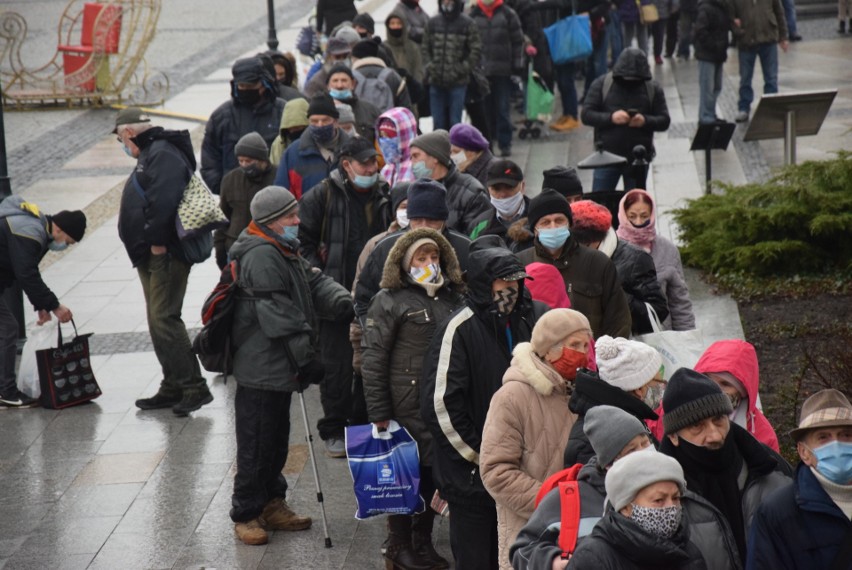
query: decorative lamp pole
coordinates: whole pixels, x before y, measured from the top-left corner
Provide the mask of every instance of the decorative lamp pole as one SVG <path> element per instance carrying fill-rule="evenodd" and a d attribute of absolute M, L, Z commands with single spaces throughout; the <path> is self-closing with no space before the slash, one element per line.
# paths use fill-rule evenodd
<path fill-rule="evenodd" d="M 270 50 L 277 50 L 279 44 L 276 32 L 274 10 L 274 0 L 267 0 L 268 14 L 268 24 L 269 28 L 268 32 L 267 45 Z"/>

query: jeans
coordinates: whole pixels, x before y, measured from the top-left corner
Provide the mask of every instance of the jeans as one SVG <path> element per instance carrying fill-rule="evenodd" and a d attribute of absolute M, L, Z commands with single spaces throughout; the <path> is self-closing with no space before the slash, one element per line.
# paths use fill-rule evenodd
<path fill-rule="evenodd" d="M 624 46 L 622 32 L 621 20 L 616 10 L 611 10 L 608 15 L 608 20 L 606 24 L 606 36 L 608 40 L 611 53 L 610 66 L 611 68 L 614 64 L 623 50 Z"/>
<path fill-rule="evenodd" d="M 690 52 L 690 47 L 693 42 L 693 32 L 696 13 L 692 12 L 685 12 L 681 10 L 679 18 L 678 29 L 679 42 L 678 43 L 677 53 L 678 57 L 689 58 Z"/>
<path fill-rule="evenodd" d="M 570 116 L 576 119 L 578 118 L 578 102 L 575 81 L 575 66 L 574 61 L 559 65 L 554 65 L 555 77 L 560 96 L 563 116 Z"/>
<path fill-rule="evenodd" d="M 495 570 L 499 567 L 498 558 L 497 517 L 495 505 L 458 505 L 448 501 L 451 515 L 449 520 L 451 548 L 455 562 L 455 568 L 467 570 Z"/>
<path fill-rule="evenodd" d="M 648 55 L 648 31 L 647 26 L 637 21 L 638 22 L 623 23 L 624 48 L 631 47 L 634 37 L 636 36 L 638 48 Z"/>
<path fill-rule="evenodd" d="M 286 498 L 287 482 L 281 474 L 289 453 L 290 409 L 292 393 L 247 388 L 237 383 L 235 399 L 235 421 L 237 448 L 237 471 L 235 476 L 230 515 L 233 522 L 247 522 L 257 518 L 269 501 L 277 497 Z"/>
<path fill-rule="evenodd" d="M 784 10 L 786 23 L 787 25 L 788 37 L 791 38 L 797 35 L 797 24 L 795 6 L 795 0 L 782 0 L 782 5 Z"/>
<path fill-rule="evenodd" d="M 592 82 L 599 77 L 607 73 L 607 53 L 609 45 L 608 42 L 608 28 L 605 26 L 601 31 L 601 36 L 598 40 L 597 45 L 593 44 L 593 51 L 590 57 L 586 61 L 586 72 L 583 96 L 584 100 Z"/>
<path fill-rule="evenodd" d="M 167 254 L 161 255 L 149 255 L 137 268 L 145 297 L 148 326 L 155 353 L 163 371 L 160 393 L 167 396 L 178 396 L 187 391 L 206 390 L 206 382 L 200 371 L 198 360 L 192 350 L 190 340 L 181 313 L 191 265 L 186 263 Z"/>
<path fill-rule="evenodd" d="M 665 41 L 664 39 L 667 26 L 668 18 L 662 18 L 651 25 L 651 31 L 653 39 L 653 54 L 656 58 L 662 56 Z"/>
<path fill-rule="evenodd" d="M 629 169 L 630 165 L 618 166 L 594 169 L 593 178 L 592 191 L 611 191 L 616 189 L 619 179 L 623 178 L 625 192 L 637 187 L 637 180 L 632 174 Z"/>
<path fill-rule="evenodd" d="M 4 291 L 0 289 L 0 394 L 12 398 L 17 392 L 16 374 L 15 373 L 18 332 L 19 325 L 13 313 L 6 303 Z"/>
<path fill-rule="evenodd" d="M 699 82 L 699 123 L 713 123 L 716 119 L 716 102 L 722 88 L 723 72 L 723 63 L 710 62 L 698 60 Z"/>
<path fill-rule="evenodd" d="M 489 123 L 496 126 L 496 140 L 501 151 L 511 149 L 513 135 L 510 113 L 510 99 L 512 84 L 510 77 L 506 76 L 489 76 L 490 92 L 485 98 L 485 108 Z"/>
<path fill-rule="evenodd" d="M 754 99 L 754 92 L 752 88 L 752 82 L 756 59 L 759 58 L 764 81 L 763 94 L 778 93 L 778 58 L 777 43 L 763 43 L 750 47 L 740 47 L 738 53 L 740 72 L 740 81 L 738 110 L 742 112 L 749 112 L 751 104 Z"/>
<path fill-rule="evenodd" d="M 465 100 L 466 86 L 461 86 L 445 88 L 432 85 L 430 88 L 430 104 L 433 120 L 433 125 L 435 130 L 440 129 L 448 130 L 454 125 L 461 122 L 461 118 Z"/>
<path fill-rule="evenodd" d="M 363 390 L 358 394 L 353 393 L 353 369 L 352 364 L 353 350 L 349 335 L 349 323 L 321 320 L 319 342 L 325 374 L 320 386 L 321 403 L 324 415 L 317 424 L 320 436 L 323 440 L 344 437 L 344 429 L 349 423 L 356 404 L 354 398 L 364 399 Z"/>

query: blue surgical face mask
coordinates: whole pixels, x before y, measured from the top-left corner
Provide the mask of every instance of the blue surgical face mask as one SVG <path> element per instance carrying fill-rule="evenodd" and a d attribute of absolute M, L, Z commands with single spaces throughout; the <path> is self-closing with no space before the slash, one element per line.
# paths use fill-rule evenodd
<path fill-rule="evenodd" d="M 852 479 L 852 443 L 835 440 L 818 448 L 811 450 L 818 461 L 816 470 L 828 480 L 839 485 L 848 485 Z"/>
<path fill-rule="evenodd" d="M 287 240 L 296 240 L 298 237 L 298 233 L 299 225 L 291 225 L 289 226 L 285 226 L 280 233 L 281 237 Z"/>
<path fill-rule="evenodd" d="M 370 176 L 360 175 L 356 175 L 352 181 L 355 186 L 362 189 L 368 189 L 373 187 L 376 183 L 378 179 L 378 173 L 374 173 L 374 174 Z"/>
<path fill-rule="evenodd" d="M 123 150 L 126 155 L 131 158 L 135 158 L 132 153 L 132 152 L 126 145 L 122 145 Z"/>
<path fill-rule="evenodd" d="M 386 162 L 391 163 L 396 161 L 400 157 L 399 144 L 399 137 L 379 137 L 378 141 L 381 152 Z"/>
<path fill-rule="evenodd" d="M 329 95 L 333 98 L 339 100 L 347 100 L 352 98 L 352 91 L 349 89 L 337 90 L 339 89 L 329 89 Z"/>
<path fill-rule="evenodd" d="M 538 240 L 544 247 L 550 250 L 555 250 L 561 248 L 567 241 L 570 235 L 570 231 L 567 225 L 555 228 L 539 229 L 538 232 Z"/>
<path fill-rule="evenodd" d="M 433 173 L 433 169 L 426 167 L 424 160 L 412 164 L 412 172 L 417 179 L 424 178 L 431 178 Z"/>
<path fill-rule="evenodd" d="M 55 251 L 57 252 L 65 250 L 68 246 L 68 244 L 66 243 L 62 243 L 54 241 L 50 241 L 48 245 L 48 247 L 51 251 Z"/>
<path fill-rule="evenodd" d="M 324 126 L 319 126 L 311 125 L 308 127 L 315 141 L 320 144 L 325 144 L 330 142 L 334 139 L 335 133 L 335 126 L 333 122 Z"/>

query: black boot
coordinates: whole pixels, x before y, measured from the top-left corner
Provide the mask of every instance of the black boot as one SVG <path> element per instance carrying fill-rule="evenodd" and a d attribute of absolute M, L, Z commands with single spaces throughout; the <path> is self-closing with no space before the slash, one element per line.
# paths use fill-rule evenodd
<path fill-rule="evenodd" d="M 839 19 L 839 27 L 837 31 L 840 35 L 846 33 L 846 21 L 845 19 L 841 19 L 840 21 Z"/>
<path fill-rule="evenodd" d="M 413 550 L 411 542 L 412 534 L 412 520 L 410 516 L 404 515 L 388 515 L 388 538 L 385 543 L 386 549 L 384 556 L 386 563 L 386 570 L 432 570 L 432 565 L 420 560 Z"/>
<path fill-rule="evenodd" d="M 449 562 L 440 555 L 436 550 L 432 542 L 432 533 L 433 523 L 436 513 L 431 508 L 427 507 L 424 513 L 413 515 L 412 534 L 412 545 L 418 559 L 428 564 L 432 570 L 445 570 L 449 568 Z"/>
<path fill-rule="evenodd" d="M 213 401 L 213 397 L 206 385 L 202 388 L 193 390 L 185 390 L 183 394 L 183 398 L 175 405 L 172 408 L 173 413 L 180 417 L 186 416 L 191 412 L 198 410 L 204 405 L 208 404 Z"/>
<path fill-rule="evenodd" d="M 171 408 L 181 402 L 182 396 L 180 392 L 174 393 L 167 393 L 159 391 L 153 397 L 139 399 L 134 402 L 137 408 L 144 410 L 150 410 L 167 408 Z"/>

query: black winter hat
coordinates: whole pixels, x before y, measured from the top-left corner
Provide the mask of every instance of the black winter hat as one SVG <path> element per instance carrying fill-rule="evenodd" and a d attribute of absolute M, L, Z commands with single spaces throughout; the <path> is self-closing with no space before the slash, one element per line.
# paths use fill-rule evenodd
<path fill-rule="evenodd" d="M 233 65 L 232 70 L 233 80 L 237 83 L 255 83 L 265 78 L 268 79 L 266 70 L 262 61 L 259 57 L 254 56 L 237 60 Z"/>
<path fill-rule="evenodd" d="M 340 73 L 344 73 L 354 80 L 354 75 L 352 70 L 348 66 L 343 63 L 336 63 L 329 69 L 327 77 L 327 82 L 336 74 Z"/>
<path fill-rule="evenodd" d="M 269 160 L 269 150 L 265 141 L 259 133 L 255 132 L 250 132 L 240 138 L 235 147 L 235 157 L 241 156 L 258 160 L 265 161 Z"/>
<path fill-rule="evenodd" d="M 371 34 L 375 34 L 375 23 L 373 17 L 368 13 L 358 13 L 352 21 L 353 28 L 357 26 L 365 29 Z"/>
<path fill-rule="evenodd" d="M 542 186 L 543 189 L 554 189 L 565 197 L 572 196 L 582 195 L 583 191 L 582 185 L 576 171 L 573 167 L 557 166 L 543 172 L 544 179 Z"/>
<path fill-rule="evenodd" d="M 559 213 L 565 214 L 569 221 L 569 226 L 573 221 L 570 205 L 564 195 L 553 189 L 544 189 L 541 193 L 530 201 L 528 218 L 529 228 L 534 231 L 536 225 L 541 218 L 547 215 Z"/>
<path fill-rule="evenodd" d="M 373 37 L 369 39 L 364 39 L 358 42 L 352 49 L 352 57 L 359 59 L 378 56 L 379 49 L 379 45 Z"/>
<path fill-rule="evenodd" d="M 733 411 L 730 399 L 712 379 L 689 368 L 681 368 L 676 370 L 667 384 L 663 398 L 663 406 L 664 412 L 663 421 L 665 434 L 669 435 L 705 419 L 721 415 L 730 415 Z"/>
<path fill-rule="evenodd" d="M 436 220 L 447 220 L 449 213 L 447 202 L 447 193 L 444 185 L 429 179 L 417 179 L 409 188 L 408 192 L 407 215 L 409 220 L 420 218 Z"/>
<path fill-rule="evenodd" d="M 339 118 L 339 113 L 332 98 L 327 93 L 322 93 L 313 97 L 310 101 L 307 112 L 307 116 L 309 117 L 313 115 L 324 115 L 332 117 L 336 119 Z"/>
<path fill-rule="evenodd" d="M 71 211 L 63 210 L 52 216 L 52 222 L 70 237 L 77 242 L 81 241 L 85 232 L 87 224 L 87 220 L 85 215 L 82 211 L 78 210 Z"/>
<path fill-rule="evenodd" d="M 392 189 L 391 187 L 389 194 L 391 202 L 391 208 L 394 216 L 401 203 L 408 199 L 408 191 L 411 185 L 411 182 L 401 182 L 396 184 Z"/>

